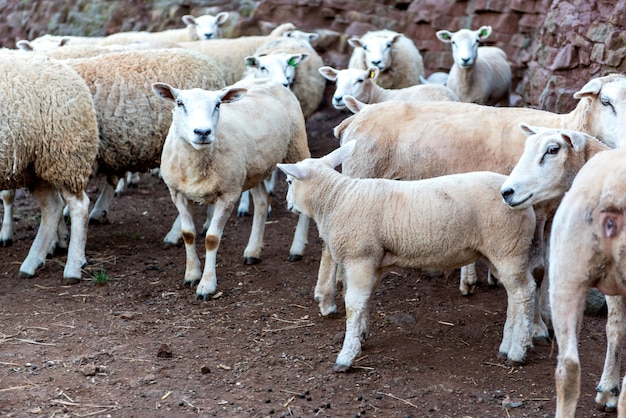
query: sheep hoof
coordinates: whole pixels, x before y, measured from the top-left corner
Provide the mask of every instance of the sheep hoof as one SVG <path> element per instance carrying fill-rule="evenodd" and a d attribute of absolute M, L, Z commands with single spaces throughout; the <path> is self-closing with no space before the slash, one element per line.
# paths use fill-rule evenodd
<path fill-rule="evenodd" d="M 62 285 L 73 285 L 78 283 L 82 280 L 79 278 L 64 277 L 62 280 Z"/>
<path fill-rule="evenodd" d="M 89 225 L 106 225 L 110 223 L 108 219 L 109 218 L 104 218 L 100 219 L 90 218 L 89 221 Z"/>
<path fill-rule="evenodd" d="M 173 248 L 174 247 L 178 247 L 182 246 L 182 240 L 180 240 L 180 241 L 172 243 L 173 242 L 168 242 L 164 241 L 163 244 L 162 248 L 165 249 Z"/>
<path fill-rule="evenodd" d="M 237 212 L 237 216 L 242 217 L 244 217 L 249 216 L 249 212 L 244 210 Z"/>
<path fill-rule="evenodd" d="M 200 281 L 201 280 L 184 280 L 183 283 L 183 287 L 188 287 L 192 288 L 197 285 Z"/>
<path fill-rule="evenodd" d="M 19 271 L 18 274 L 18 278 L 21 279 L 29 279 L 35 276 L 33 275 L 35 274 L 26 273 L 28 272 Z"/>
<path fill-rule="evenodd" d="M 534 336 L 533 339 L 533 343 L 534 345 L 545 346 L 550 346 L 551 344 L 551 339 L 547 336 Z"/>
<path fill-rule="evenodd" d="M 290 263 L 291 262 L 301 261 L 303 258 L 303 256 L 298 254 L 290 254 L 289 259 Z"/>
<path fill-rule="evenodd" d="M 608 405 L 597 405 L 597 410 L 604 412 L 611 413 L 615 413 L 617 409 L 616 405 L 610 405 L 606 404 Z"/>
<path fill-rule="evenodd" d="M 259 264 L 261 261 L 261 259 L 254 257 L 244 257 L 244 264 L 246 265 L 250 265 Z"/>
<path fill-rule="evenodd" d="M 196 296 L 196 300 L 207 301 L 209 299 L 209 295 L 207 294 L 197 294 Z"/>
<path fill-rule="evenodd" d="M 347 372 L 350 368 L 350 365 L 346 365 L 335 363 L 333 367 L 333 371 L 339 373 L 343 373 Z"/>
<path fill-rule="evenodd" d="M 505 363 L 506 365 L 507 366 L 512 367 L 516 367 L 521 365 L 524 364 L 524 361 L 516 361 L 511 359 L 507 359 Z"/>
<path fill-rule="evenodd" d="M 0 247 L 7 247 L 12 246 L 13 242 L 13 240 L 12 239 L 9 239 L 5 240 L 0 240 Z"/>

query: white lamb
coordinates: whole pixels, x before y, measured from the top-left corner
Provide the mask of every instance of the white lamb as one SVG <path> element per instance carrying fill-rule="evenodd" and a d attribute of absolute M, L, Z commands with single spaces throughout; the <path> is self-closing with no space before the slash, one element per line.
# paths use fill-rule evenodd
<path fill-rule="evenodd" d="M 63 275 L 63 284 L 75 283 L 81 279 L 81 268 L 85 263 L 86 226 L 89 199 L 85 191 L 98 151 L 98 130 L 95 112 L 89 89 L 75 71 L 57 61 L 17 51 L 1 50 L 0 55 L 0 90 L 3 96 L 0 106 L 0 139 L 0 189 L 7 189 L 2 193 L 3 203 L 12 203 L 14 188 L 27 187 L 37 199 L 41 208 L 41 222 L 34 241 L 26 258 L 19 269 L 19 277 L 32 277 L 37 269 L 45 263 L 46 256 L 54 241 L 61 218 L 64 202 L 68 204 L 72 221 L 68 253 Z M 2 233 L 3 245 L 8 244 L 13 234 L 13 228 L 6 230 L 3 224 Z"/>
<path fill-rule="evenodd" d="M 163 148 L 161 160 L 161 173 L 179 213 L 187 260 L 184 283 L 192 285 L 198 282 L 196 297 L 205 299 L 217 289 L 216 256 L 225 224 L 242 191 L 250 188 L 254 203 L 254 215 L 251 235 L 244 253 L 244 261 L 249 264 L 259 261 L 269 201 L 269 195 L 263 183 L 279 162 L 296 162 L 310 156 L 308 148 L 304 119 L 298 101 L 292 92 L 273 80 L 265 79 L 245 79 L 232 86 L 216 91 L 197 89 L 179 90 L 164 83 L 155 83 L 152 88 L 158 97 L 174 103 L 172 124 Z M 204 272 L 195 249 L 195 229 L 191 210 L 193 201 L 215 205 L 213 216 L 204 240 L 206 255 Z"/>
<path fill-rule="evenodd" d="M 450 70 L 446 85 L 456 93 L 461 101 L 489 105 L 496 105 L 509 106 L 512 74 L 510 65 L 505 52 L 501 48 L 487 46 L 479 47 L 479 42 L 484 41 L 491 33 L 493 29 L 489 26 L 483 26 L 477 30 L 461 29 L 455 33 L 440 29 L 436 34 L 439 40 L 446 43 L 451 43 L 454 63 Z"/>
<path fill-rule="evenodd" d="M 307 215 L 316 221 L 320 235 L 344 274 L 346 329 L 344 343 L 334 366 L 334 371 L 346 371 L 361 351 L 361 341 L 368 333 L 370 299 L 385 271 L 394 266 L 417 268 L 445 269 L 456 268 L 473 261 L 482 255 L 507 290 L 508 300 L 507 316 L 499 352 L 512 363 L 521 363 L 532 344 L 532 320 L 534 309 L 535 282 L 529 268 L 530 250 L 535 228 L 535 216 L 531 207 L 522 212 L 512 211 L 501 202 L 500 188 L 506 177 L 492 172 L 475 172 L 415 181 L 400 181 L 384 179 L 357 179 L 338 173 L 333 168 L 345 161 L 357 141 L 351 141 L 323 158 L 306 160 L 295 164 L 278 164 L 279 168 L 287 174 L 288 189 L 287 202 L 290 209 Z"/>
<path fill-rule="evenodd" d="M 380 73 L 379 67 L 371 67 L 366 70 L 354 69 L 346 69 L 338 70 L 330 66 L 321 66 L 318 71 L 324 78 L 335 82 L 336 86 L 332 101 L 333 107 L 340 109 L 347 108 L 343 98 L 350 95 L 361 102 L 369 104 L 392 100 L 397 100 L 409 102 L 434 101 L 458 101 L 456 94 L 446 87 L 442 85 L 429 84 L 419 85 L 398 89 L 385 89 L 379 86 L 376 81 Z"/>
<path fill-rule="evenodd" d="M 351 38 L 348 42 L 354 49 L 349 59 L 348 68 L 353 68 L 365 70 L 372 66 L 379 67 L 380 74 L 377 84 L 382 88 L 394 89 L 412 86 L 420 83 L 420 76 L 424 76 L 424 68 L 422 56 L 412 40 L 400 33 L 388 30 L 369 31 L 360 38 L 356 37 Z"/>
<path fill-rule="evenodd" d="M 596 287 L 607 295 L 626 296 L 626 287 L 623 278 L 626 273 L 624 222 L 626 183 L 626 149 L 622 148 L 598 153 L 585 164 L 577 175 L 555 214 L 550 242 L 549 290 L 553 324 L 559 350 L 555 375 L 557 394 L 556 418 L 574 417 L 580 392 L 581 371 L 578 349 L 578 340 L 581 327 L 586 296 L 591 287 Z M 626 415 L 626 392 L 622 389 L 618 404 L 618 417 Z M 618 323 L 610 317 L 607 329 L 612 321 L 623 339 L 625 322 Z M 617 354 L 621 354 L 621 347 L 618 347 Z"/>

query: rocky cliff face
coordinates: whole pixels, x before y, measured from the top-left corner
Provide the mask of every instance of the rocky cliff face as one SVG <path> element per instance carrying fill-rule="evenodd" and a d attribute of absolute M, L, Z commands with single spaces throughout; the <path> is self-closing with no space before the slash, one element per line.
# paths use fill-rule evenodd
<path fill-rule="evenodd" d="M 608 1 L 552 0 L 333 0 L 250 0 L 228 1 L 159 0 L 149 1 L 125 0 L 79 0 L 68 2 L 24 0 L 20 1 L 0 0 L 0 13 L 4 18 L 4 24 L 0 26 L 0 45 L 13 48 L 17 39 L 31 39 L 45 33 L 100 36 L 126 30 L 160 30 L 181 26 L 181 15 L 231 11 L 232 20 L 226 34 L 232 36 L 265 33 L 275 24 L 291 21 L 304 30 L 320 32 L 323 36 L 318 46 L 327 64 L 340 68 L 346 67 L 351 48 L 346 42 L 350 36 L 361 35 L 369 30 L 385 28 L 401 32 L 413 39 L 423 55 L 427 72 L 447 71 L 452 63 L 450 48 L 436 39 L 435 32 L 440 29 L 477 28 L 482 25 L 492 25 L 493 33 L 487 42 L 505 50 L 513 67 L 515 92 L 518 96 L 516 104 L 541 108 L 557 112 L 567 112 L 577 104 L 571 95 L 591 78 L 614 72 L 624 72 L 626 49 L 626 0 Z"/>

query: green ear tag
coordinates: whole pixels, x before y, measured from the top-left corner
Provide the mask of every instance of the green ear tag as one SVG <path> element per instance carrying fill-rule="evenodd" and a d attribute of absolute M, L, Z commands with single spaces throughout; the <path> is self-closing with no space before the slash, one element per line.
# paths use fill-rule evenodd
<path fill-rule="evenodd" d="M 290 58 L 289 62 L 288 60 L 288 65 L 293 66 L 295 68 L 297 68 L 298 63 L 296 59 L 294 58 Z"/>

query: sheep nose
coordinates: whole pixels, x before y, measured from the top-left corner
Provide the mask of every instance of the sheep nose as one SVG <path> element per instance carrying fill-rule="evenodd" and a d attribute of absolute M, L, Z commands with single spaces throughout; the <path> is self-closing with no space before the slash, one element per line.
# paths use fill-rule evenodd
<path fill-rule="evenodd" d="M 205 141 L 211 134 L 212 130 L 209 128 L 202 129 L 198 128 L 197 128 L 193 131 L 197 138 L 203 141 Z"/>
<path fill-rule="evenodd" d="M 512 188 L 505 188 L 501 190 L 501 194 L 504 200 L 508 205 L 512 199 L 515 192 Z"/>
<path fill-rule="evenodd" d="M 382 68 L 382 62 L 381 60 L 377 60 L 375 61 L 371 61 L 371 64 L 379 68 Z"/>
<path fill-rule="evenodd" d="M 461 61 L 463 66 L 466 66 L 470 64 L 471 59 L 469 58 L 462 58 Z"/>
<path fill-rule="evenodd" d="M 213 39 L 213 34 L 211 33 L 206 33 L 208 34 L 204 34 L 204 39 Z"/>

